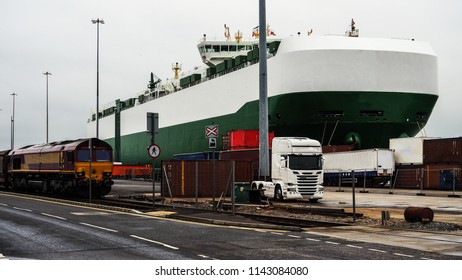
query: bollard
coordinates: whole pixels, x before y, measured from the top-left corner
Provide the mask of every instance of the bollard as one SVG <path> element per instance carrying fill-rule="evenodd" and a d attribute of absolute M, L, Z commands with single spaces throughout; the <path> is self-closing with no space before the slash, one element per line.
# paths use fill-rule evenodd
<path fill-rule="evenodd" d="M 387 211 L 383 210 L 382 212 L 381 210 L 382 221 L 382 225 L 385 225 L 386 223 L 386 221 L 390 220 L 390 215 L 389 211 Z"/>
<path fill-rule="evenodd" d="M 406 221 L 409 222 L 432 222 L 434 217 L 434 215 L 433 210 L 427 207 L 409 207 L 405 209 L 404 216 Z"/>

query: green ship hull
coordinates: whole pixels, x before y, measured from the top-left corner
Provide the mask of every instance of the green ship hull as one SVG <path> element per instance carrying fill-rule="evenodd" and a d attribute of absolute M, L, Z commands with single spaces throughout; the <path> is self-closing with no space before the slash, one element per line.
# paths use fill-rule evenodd
<path fill-rule="evenodd" d="M 425 126 L 439 95 L 414 93 L 392 92 L 298 92 L 278 95 L 269 98 L 269 131 L 275 132 L 275 136 L 303 136 L 318 140 L 324 145 L 341 145 L 359 141 L 360 148 L 387 148 L 389 144 L 389 139 L 406 136 L 414 136 Z M 160 160 L 171 159 L 174 154 L 199 152 L 208 151 L 208 141 L 205 135 L 205 127 L 214 124 L 219 126 L 217 150 L 221 150 L 222 144 L 222 136 L 233 130 L 258 129 L 258 100 L 244 104 L 237 112 L 173 126 L 161 128 L 156 136 L 156 142 L 161 148 Z M 127 164 L 151 164 L 152 160 L 148 155 L 147 149 L 151 142 L 151 136 L 145 132 L 141 132 L 128 135 L 123 135 L 118 138 L 103 139 L 111 144 L 114 150 L 115 160 Z"/>

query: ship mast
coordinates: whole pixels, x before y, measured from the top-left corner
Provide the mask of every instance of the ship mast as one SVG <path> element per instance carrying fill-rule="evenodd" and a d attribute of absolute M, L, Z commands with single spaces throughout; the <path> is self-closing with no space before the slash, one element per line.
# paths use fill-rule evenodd
<path fill-rule="evenodd" d="M 359 28 L 358 30 L 355 26 L 355 22 L 353 18 L 351 21 L 350 29 L 345 32 L 345 35 L 349 37 L 359 37 Z"/>
<path fill-rule="evenodd" d="M 174 79 L 177 80 L 179 79 L 179 73 L 182 69 L 182 65 L 177 62 L 174 64 L 172 64 L 172 70 L 173 70 L 175 74 Z"/>

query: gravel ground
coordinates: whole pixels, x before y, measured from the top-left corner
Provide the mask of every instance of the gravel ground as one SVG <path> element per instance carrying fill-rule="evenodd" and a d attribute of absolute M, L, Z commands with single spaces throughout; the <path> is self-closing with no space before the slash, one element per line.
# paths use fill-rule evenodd
<path fill-rule="evenodd" d="M 458 224 L 442 222 L 417 222 L 413 223 L 407 222 L 403 219 L 392 218 L 386 222 L 385 226 L 388 227 L 417 230 L 436 231 L 455 231 L 462 230 L 462 224 Z M 253 209 L 249 208 L 245 209 L 243 208 L 238 211 L 251 213 L 252 212 L 259 214 L 288 217 L 295 218 L 313 220 L 318 220 L 331 222 L 348 223 L 353 223 L 353 217 L 335 217 L 323 215 L 309 214 L 294 214 L 284 210 L 285 209 L 273 209 L 269 208 L 265 209 Z M 373 218 L 366 214 L 361 217 L 356 218 L 355 224 L 369 226 L 382 226 L 382 222 L 381 219 Z"/>
<path fill-rule="evenodd" d="M 269 206 L 245 205 L 239 205 L 236 209 L 236 214 L 241 213 L 260 214 L 265 215 L 287 217 L 301 219 L 320 221 L 344 223 L 353 223 L 353 217 L 338 217 L 326 215 L 322 215 L 307 213 L 302 214 L 296 213 L 291 213 L 283 208 Z M 462 222 L 459 224 L 443 222 L 419 222 L 411 223 L 399 218 L 390 218 L 383 227 L 387 227 L 414 230 L 452 232 L 460 231 L 462 235 Z M 382 222 L 380 218 L 373 217 L 378 213 L 373 214 L 373 212 L 368 209 L 359 209 L 357 213 L 363 213 L 363 217 L 357 217 L 355 223 L 357 225 L 372 226 L 382 226 Z M 213 205 L 209 202 L 203 201 L 199 203 L 199 208 L 211 210 Z M 186 207 L 193 207 L 191 203 L 179 200 L 178 200 L 173 203 Z"/>

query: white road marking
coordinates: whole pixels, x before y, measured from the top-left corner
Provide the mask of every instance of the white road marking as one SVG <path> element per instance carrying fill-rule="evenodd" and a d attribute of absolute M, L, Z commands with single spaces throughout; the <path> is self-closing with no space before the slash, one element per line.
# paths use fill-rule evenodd
<path fill-rule="evenodd" d="M 46 213 L 41 213 L 42 215 L 50 217 L 59 219 L 63 220 L 67 220 L 67 218 L 62 217 Z"/>
<path fill-rule="evenodd" d="M 386 251 L 375 249 L 371 248 L 373 249 L 369 249 L 367 250 L 381 253 L 387 253 L 387 251 Z"/>
<path fill-rule="evenodd" d="M 134 238 L 135 238 L 149 242 L 156 244 L 161 245 L 165 247 L 170 248 L 176 250 L 180 249 L 178 248 L 173 246 L 157 241 L 148 239 L 134 235 L 129 235 Z"/>
<path fill-rule="evenodd" d="M 0 203 L 0 206 L 9 206 L 6 204 Z"/>
<path fill-rule="evenodd" d="M 345 246 L 353 248 L 362 249 L 363 247 L 352 245 L 348 244 Z"/>
<path fill-rule="evenodd" d="M 13 207 L 14 209 L 28 212 L 32 212 L 32 210 L 18 207 Z"/>
<path fill-rule="evenodd" d="M 320 242 L 320 240 L 316 239 L 308 238 L 304 238 L 309 241 Z"/>
<path fill-rule="evenodd" d="M 205 255 L 200 255 L 202 254 L 198 255 L 200 257 L 206 259 L 210 259 L 210 257 Z"/>
<path fill-rule="evenodd" d="M 270 232 L 271 234 L 278 235 L 285 235 L 283 233 L 275 232 Z"/>
<path fill-rule="evenodd" d="M 81 222 L 78 224 L 80 224 L 91 227 L 107 231 L 114 232 L 119 232 L 116 230 L 111 229 L 98 226 L 86 223 Z"/>
<path fill-rule="evenodd" d="M 409 255 L 397 253 L 393 253 L 394 255 L 406 257 L 410 258 L 414 258 L 414 256 L 413 255 Z"/>
<path fill-rule="evenodd" d="M 290 237 L 297 238 L 302 238 L 299 236 L 291 235 L 287 235 Z"/>
<path fill-rule="evenodd" d="M 339 245 L 340 243 L 329 241 L 326 241 L 324 242 L 328 244 Z"/>

